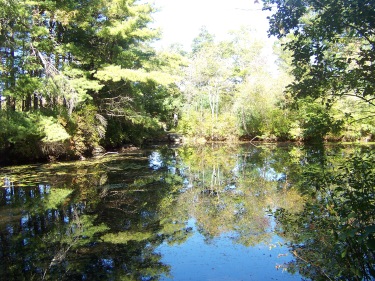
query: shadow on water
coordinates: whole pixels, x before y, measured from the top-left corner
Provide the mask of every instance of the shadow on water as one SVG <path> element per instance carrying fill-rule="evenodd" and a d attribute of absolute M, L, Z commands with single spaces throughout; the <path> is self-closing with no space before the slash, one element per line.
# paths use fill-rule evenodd
<path fill-rule="evenodd" d="M 298 280 L 305 278 L 316 280 L 371 280 L 374 276 L 374 189 L 375 185 L 374 160 L 369 148 L 344 146 L 310 147 L 287 145 L 272 145 L 256 147 L 251 145 L 206 145 L 206 146 L 173 148 L 163 147 L 72 163 L 7 167 L 0 170 L 3 183 L 0 200 L 0 279 L 13 280 L 275 280 Z"/>

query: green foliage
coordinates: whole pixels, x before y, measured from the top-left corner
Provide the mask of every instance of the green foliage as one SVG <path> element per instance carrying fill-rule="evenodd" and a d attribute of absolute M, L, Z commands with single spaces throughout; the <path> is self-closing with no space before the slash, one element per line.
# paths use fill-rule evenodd
<path fill-rule="evenodd" d="M 40 150 L 38 145 L 45 136 L 45 133 L 40 126 L 38 115 L 27 114 L 20 112 L 0 111 L 0 121 L 2 125 L 2 128 L 0 132 L 0 150 L 3 154 L 2 161 L 9 162 L 15 162 L 18 160 L 29 161 L 41 156 Z"/>
<path fill-rule="evenodd" d="M 280 108 L 279 105 L 281 98 L 282 88 L 276 86 L 279 82 L 265 74 L 261 75 L 253 75 L 249 79 L 240 89 L 237 100 L 235 104 L 235 108 L 238 118 L 238 124 L 241 129 L 241 135 L 252 138 L 256 138 L 266 140 L 284 140 L 289 138 L 290 122 L 290 114 L 289 110 Z"/>
<path fill-rule="evenodd" d="M 214 35 L 209 33 L 209 32 L 205 26 L 202 26 L 200 30 L 200 32 L 196 38 L 194 38 L 192 45 L 192 54 L 197 53 L 203 50 L 214 43 L 215 36 Z"/>
<path fill-rule="evenodd" d="M 46 134 L 44 141 L 50 143 L 66 140 L 75 156 L 87 154 L 100 142 L 108 144 L 119 144 L 130 139 L 140 143 L 147 137 L 164 126 L 171 126 L 172 112 L 176 105 L 173 100 L 178 98 L 178 91 L 175 85 L 177 71 L 182 63 L 181 55 L 174 54 L 157 54 L 148 44 L 159 36 L 159 31 L 149 27 L 155 9 L 150 4 L 133 1 L 97 1 L 84 2 L 78 1 L 55 2 L 51 1 L 5 1 L 1 16 L 1 32 L 0 41 L 2 48 L 0 52 L 4 63 L 1 68 L 0 83 L 2 90 L 2 100 L 0 110 L 33 112 L 42 119 L 41 138 Z M 0 146 L 5 147 L 7 143 L 14 143 L 14 137 L 35 143 L 31 136 L 39 133 L 33 131 L 33 126 L 29 126 L 30 139 L 24 129 L 16 130 L 8 126 L 2 136 Z M 111 122 L 113 131 L 107 134 L 108 119 L 118 119 Z M 124 132 L 112 133 L 123 128 Z M 114 129 L 113 124 L 122 124 Z M 32 153 L 23 156 L 32 158 Z M 21 121 L 19 127 L 26 128 Z M 14 156 L 21 151 L 16 150 Z M 69 139 L 64 130 L 70 135 Z"/>
<path fill-rule="evenodd" d="M 375 261 L 374 250 L 375 235 L 374 218 L 375 214 L 373 204 L 375 173 L 374 164 L 374 154 L 365 152 L 360 154 L 347 155 L 346 163 L 343 163 L 332 169 L 332 163 L 327 159 L 321 159 L 319 165 L 311 164 L 305 167 L 305 176 L 301 187 L 313 199 L 306 203 L 302 211 L 293 214 L 288 211 L 281 209 L 277 210 L 275 214 L 281 231 L 291 240 L 291 250 L 296 258 L 296 262 L 290 264 L 290 270 L 297 270 L 306 277 L 316 280 L 337 279 L 353 280 L 357 279 L 364 280 L 371 280 L 375 277 L 375 273 L 373 269 Z"/>
<path fill-rule="evenodd" d="M 167 85 L 171 84 L 175 81 L 174 77 L 166 73 L 154 71 L 148 73 L 143 70 L 123 69 L 119 66 L 107 66 L 102 69 L 97 71 L 95 77 L 102 81 L 109 81 L 118 82 L 122 80 L 126 81 L 137 82 L 141 82 L 145 83 L 151 80 L 155 82 L 160 85 Z"/>
<path fill-rule="evenodd" d="M 270 18 L 270 35 L 275 35 L 279 38 L 288 38 L 284 43 L 284 47 L 292 56 L 292 72 L 296 80 L 290 84 L 288 91 L 297 99 L 306 97 L 323 98 L 326 102 L 331 103 L 343 96 L 351 96 L 356 98 L 357 102 L 362 100 L 372 105 L 375 89 L 375 84 L 372 75 L 375 55 L 374 48 L 374 20 L 375 12 L 373 3 L 368 1 L 326 1 L 322 2 L 312 1 L 290 1 L 268 0 L 264 2 L 264 9 L 269 9 L 273 6 L 277 7 Z"/>
<path fill-rule="evenodd" d="M 373 77 L 374 45 L 373 4 L 356 0 L 349 5 L 344 1 L 319 3 L 315 1 L 290 1 L 264 0 L 265 10 L 277 5 L 270 19 L 270 35 L 275 35 L 281 40 L 276 43 L 275 49 L 279 56 L 279 76 L 270 73 L 264 53 L 265 42 L 254 37 L 250 30 L 245 28 L 230 33 L 230 39 L 218 43 L 204 26 L 193 41 L 191 53 L 187 54 L 175 47 L 157 53 L 150 44 L 161 35 L 159 31 L 150 27 L 155 8 L 152 4 L 121 0 L 84 2 L 72 0 L 63 2 L 45 1 L 1 1 L 4 7 L 0 13 L 1 45 L 0 55 L 3 61 L 0 71 L 0 86 L 2 90 L 1 119 L 11 120 L 0 134 L 0 149 L 25 159 L 61 155 L 77 156 L 90 155 L 93 148 L 100 144 L 110 148 L 130 142 L 139 145 L 174 128 L 191 137 L 209 140 L 257 139 L 274 141 L 291 139 L 307 141 L 372 139 L 375 134 L 373 103 L 375 85 Z M 283 93 L 284 87 L 289 84 L 288 89 Z"/>
<path fill-rule="evenodd" d="M 264 9 L 271 10 L 272 14 L 269 18 L 270 25 L 269 34 L 278 36 L 283 52 L 279 47 L 279 54 L 282 62 L 281 66 L 294 76 L 294 81 L 290 81 L 286 93 L 291 96 L 295 102 L 308 98 L 309 103 L 315 100 L 328 105 L 331 109 L 318 110 L 319 104 L 315 105 L 315 113 L 301 112 L 306 121 L 298 130 L 299 125 L 293 124 L 292 135 L 297 136 L 300 128 L 303 132 L 300 136 L 309 139 L 313 136 L 320 138 L 328 138 L 350 140 L 372 139 L 372 125 L 370 119 L 374 114 L 374 102 L 375 84 L 372 75 L 375 55 L 374 48 L 374 3 L 367 1 L 326 1 L 322 2 L 312 1 L 290 1 L 268 0 L 264 2 Z M 337 113 L 335 109 L 340 108 L 346 115 Z"/>
<path fill-rule="evenodd" d="M 3 129 L 0 133 L 0 149 L 4 156 L 2 160 L 6 163 L 29 162 L 36 160 L 43 161 L 50 157 L 65 157 L 72 154 L 72 148 L 68 144 L 75 131 L 70 130 L 65 118 L 55 116 L 58 114 L 52 111 L 42 114 L 39 112 L 26 112 L 0 111 L 0 119 L 4 124 Z M 92 142 L 92 137 L 95 137 L 94 133 L 85 136 Z M 70 120 L 69 124 L 72 127 L 78 128 Z M 96 128 L 91 126 L 86 130 L 93 130 Z M 86 151 L 85 147 L 82 151 Z"/>
<path fill-rule="evenodd" d="M 217 118 L 212 118 L 211 114 L 207 112 L 202 116 L 197 112 L 190 112 L 189 115 L 183 115 L 181 120 L 179 122 L 178 128 L 184 135 L 192 137 L 205 138 L 209 140 L 217 140 L 222 141 L 231 138 L 238 138 L 239 134 L 237 127 L 236 120 L 235 116 L 234 116 L 228 112 L 220 114 Z"/>
<path fill-rule="evenodd" d="M 184 103 L 178 129 L 182 132 L 192 137 L 204 138 L 208 140 L 218 140 L 235 139 L 242 136 L 266 139 L 287 139 L 289 130 L 288 111 L 283 111 L 279 106 L 282 100 L 283 82 L 279 81 L 268 72 L 266 64 L 266 59 L 262 53 L 265 44 L 261 40 L 253 38 L 249 30 L 244 28 L 231 34 L 232 38 L 228 41 L 216 42 L 205 28 L 194 41 L 195 47 L 190 55 L 191 61 L 189 66 L 185 71 L 185 78 L 182 84 Z"/>
<path fill-rule="evenodd" d="M 9 147 L 9 145 L 14 145 L 21 142 L 29 140 L 31 142 L 41 140 L 44 136 L 43 131 L 39 125 L 36 121 L 38 121 L 38 116 L 36 115 L 22 113 L 16 112 L 12 112 L 0 111 L 0 115 L 2 127 L 1 134 L 1 148 Z"/>
<path fill-rule="evenodd" d="M 87 106 L 75 112 L 68 120 L 66 124 L 67 129 L 70 135 L 72 135 L 72 141 L 74 144 L 74 148 L 76 152 L 80 155 L 90 155 L 93 148 L 99 144 L 100 139 L 104 137 L 105 133 L 106 133 L 107 121 L 104 117 L 99 114 L 97 108 L 92 105 L 87 105 Z"/>
<path fill-rule="evenodd" d="M 64 141 L 70 138 L 70 136 L 66 131 L 65 129 L 55 118 L 41 115 L 40 120 L 38 124 L 43 130 L 45 136 L 42 140 L 42 142 L 53 142 Z"/>
<path fill-rule="evenodd" d="M 292 133 L 293 138 L 306 141 L 322 141 L 326 138 L 329 133 L 334 136 L 340 133 L 343 122 L 344 121 L 335 119 L 332 115 L 332 110 L 325 105 L 314 101 L 310 99 L 300 100 L 298 103 L 298 109 L 297 113 L 295 117 L 295 121 Z"/>
<path fill-rule="evenodd" d="M 363 102 L 358 103 L 358 101 L 352 98 L 348 98 L 342 99 L 333 107 L 336 113 L 334 117 L 338 119 L 339 118 L 344 121 L 341 132 L 343 140 L 348 141 L 354 141 L 359 140 L 366 141 L 373 140 L 373 136 L 375 135 L 375 125 L 373 117 L 373 106 Z"/>

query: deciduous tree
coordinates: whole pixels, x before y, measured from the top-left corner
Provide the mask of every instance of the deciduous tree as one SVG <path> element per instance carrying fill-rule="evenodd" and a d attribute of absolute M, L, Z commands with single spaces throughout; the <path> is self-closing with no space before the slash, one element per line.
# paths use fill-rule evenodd
<path fill-rule="evenodd" d="M 281 38 L 289 36 L 289 40 L 284 44 L 284 48 L 292 52 L 293 73 L 296 79 L 293 83 L 289 85 L 289 90 L 295 98 L 299 98 L 309 96 L 315 98 L 323 97 L 329 103 L 344 96 L 351 96 L 368 103 L 374 105 L 375 83 L 374 75 L 375 45 L 375 4 L 371 1 L 361 1 L 357 0 L 351 1 L 342 0 L 338 1 L 326 0 L 320 1 L 300 0 L 265 0 L 263 9 L 269 9 L 274 11 L 273 15 L 269 18 L 270 22 L 269 34 Z"/>

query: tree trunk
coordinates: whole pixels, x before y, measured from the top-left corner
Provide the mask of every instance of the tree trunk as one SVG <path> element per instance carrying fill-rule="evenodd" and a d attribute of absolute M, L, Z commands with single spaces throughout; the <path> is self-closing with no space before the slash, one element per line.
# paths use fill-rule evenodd
<path fill-rule="evenodd" d="M 10 50 L 10 78 L 9 85 L 13 92 L 16 85 L 16 73 L 15 56 L 15 52 L 13 47 L 11 47 Z M 16 107 L 16 99 L 17 98 L 8 96 L 8 106 L 9 110 L 14 111 L 15 111 Z M 15 43 L 14 42 L 14 33 L 11 38 L 11 42 Z"/>
<path fill-rule="evenodd" d="M 38 101 L 39 101 L 38 97 L 38 93 L 35 93 L 34 91 L 33 98 L 34 110 L 37 110 L 38 108 Z"/>
<path fill-rule="evenodd" d="M 31 110 L 31 106 L 32 100 L 31 94 L 27 94 L 26 98 L 24 102 L 25 102 L 24 107 L 24 111 L 29 111 Z"/>

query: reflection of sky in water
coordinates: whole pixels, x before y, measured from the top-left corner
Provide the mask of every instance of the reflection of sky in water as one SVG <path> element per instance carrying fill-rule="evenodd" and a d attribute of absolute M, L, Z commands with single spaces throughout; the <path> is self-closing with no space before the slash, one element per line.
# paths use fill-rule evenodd
<path fill-rule="evenodd" d="M 256 170 L 260 176 L 269 181 L 274 181 L 283 179 L 285 176 L 285 174 L 276 172 L 274 168 L 271 167 L 269 162 L 265 162 L 262 167 L 260 167 L 256 168 Z M 233 175 L 237 177 L 239 176 L 242 169 L 247 169 L 246 164 L 248 163 L 246 163 L 241 162 L 236 164 L 234 168 L 232 170 Z M 248 162 L 251 163 L 251 161 Z"/>
<path fill-rule="evenodd" d="M 233 233 L 225 234 L 211 240 L 208 244 L 204 236 L 197 231 L 195 219 L 190 219 L 187 226 L 193 228 L 193 234 L 184 244 L 170 246 L 166 243 L 164 243 L 156 249 L 162 256 L 162 262 L 171 266 L 171 277 L 163 276 L 160 280 L 224 280 L 301 280 L 300 275 L 292 275 L 280 269 L 276 269 L 276 266 L 289 262 L 292 258 L 286 247 L 278 246 L 283 241 L 278 237 L 273 235 L 271 245 L 261 244 L 251 247 L 246 247 L 242 245 L 233 243 Z"/>
<path fill-rule="evenodd" d="M 114 261 L 111 259 L 102 258 L 101 261 L 102 266 L 103 266 L 109 269 L 114 268 Z"/>
<path fill-rule="evenodd" d="M 22 226 L 27 225 L 27 224 L 29 220 L 29 216 L 27 215 L 22 217 L 21 218 L 21 224 Z"/>
<path fill-rule="evenodd" d="M 168 264 L 171 268 L 171 276 L 162 276 L 161 280 L 301 280 L 300 275 L 292 275 L 278 267 L 294 259 L 286 247 L 281 246 L 283 242 L 281 238 L 275 235 L 271 236 L 271 240 L 252 247 L 247 247 L 235 241 L 240 238 L 241 234 L 236 232 L 223 233 L 218 237 L 208 240 L 197 230 L 196 221 L 191 218 L 188 222 L 187 229 L 192 228 L 192 236 L 187 239 L 184 243 L 176 245 L 169 245 L 165 242 L 155 250 L 161 254 L 163 263 Z M 237 181 L 240 176 L 243 169 L 248 169 L 246 163 L 237 163 L 231 170 L 231 175 L 232 180 L 226 183 L 224 191 L 238 195 L 242 195 L 241 191 L 237 189 Z M 269 162 L 265 161 L 261 167 L 254 167 L 257 174 L 267 181 L 274 181 L 282 179 L 284 175 L 275 171 L 271 166 Z M 183 185 L 179 192 L 185 192 L 190 189 L 197 187 L 195 182 L 196 178 L 185 176 L 184 170 L 190 167 L 180 167 L 179 174 L 183 179 Z M 154 170 L 158 170 L 166 165 L 163 161 L 162 155 L 155 151 L 149 157 L 149 167 Z M 176 161 L 172 161 L 168 166 L 168 172 L 172 174 L 176 174 Z M 239 214 L 244 211 L 243 203 L 239 203 L 235 209 L 235 213 Z M 271 227 L 269 233 L 276 223 L 270 218 Z"/>
<path fill-rule="evenodd" d="M 153 169 L 153 170 L 157 170 L 161 168 L 163 165 L 163 161 L 161 156 L 159 152 L 155 151 L 154 152 L 153 151 L 149 157 L 149 167 Z"/>
<path fill-rule="evenodd" d="M 264 177 L 265 180 L 272 181 L 280 180 L 280 179 L 284 178 L 284 174 L 282 173 L 278 173 L 271 167 L 267 167 L 266 171 L 264 173 L 264 168 L 258 168 L 259 175 Z"/>
<path fill-rule="evenodd" d="M 176 167 L 172 166 L 168 166 L 168 171 L 172 174 L 176 174 Z"/>

